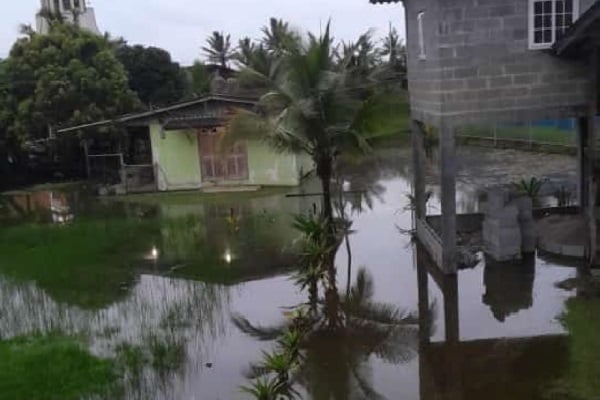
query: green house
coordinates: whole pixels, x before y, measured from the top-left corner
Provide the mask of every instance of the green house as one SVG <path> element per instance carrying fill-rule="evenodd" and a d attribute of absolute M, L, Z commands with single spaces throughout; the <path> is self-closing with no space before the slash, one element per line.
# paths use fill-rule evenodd
<path fill-rule="evenodd" d="M 162 108 L 123 116 L 118 118 L 59 130 L 57 134 L 66 134 L 86 130 L 102 131 L 108 126 L 118 126 L 126 129 L 127 135 L 125 142 L 107 144 L 101 135 L 86 135 L 84 146 L 88 177 L 92 180 L 119 186 L 122 192 L 169 191 L 204 189 L 213 191 L 229 190 L 233 187 L 290 186 L 299 185 L 302 176 L 312 169 L 312 164 L 307 156 L 277 152 L 259 138 L 245 140 L 235 143 L 231 148 L 225 149 L 221 146 L 221 138 L 226 132 L 228 119 L 239 109 L 251 109 L 257 104 L 254 99 L 230 96 L 212 95 Z"/>

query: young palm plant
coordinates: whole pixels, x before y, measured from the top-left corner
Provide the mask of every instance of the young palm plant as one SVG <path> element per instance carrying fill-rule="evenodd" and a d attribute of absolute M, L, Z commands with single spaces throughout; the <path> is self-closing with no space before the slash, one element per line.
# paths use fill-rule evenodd
<path fill-rule="evenodd" d="M 323 35 L 319 37 L 310 34 L 307 42 L 292 46 L 275 61 L 267 73 L 248 68 L 241 73 L 241 79 L 262 82 L 269 90 L 259 99 L 256 111 L 240 110 L 230 122 L 225 140 L 233 142 L 251 137 L 260 137 L 282 152 L 304 153 L 310 156 L 316 168 L 316 174 L 321 182 L 323 197 L 323 214 L 334 232 L 331 182 L 337 157 L 344 152 L 359 150 L 366 152 L 369 148 L 366 138 L 380 119 L 389 116 L 388 109 L 380 105 L 387 99 L 382 94 L 364 98 L 364 87 L 357 86 L 355 79 L 351 79 L 351 71 L 337 63 L 328 25 Z"/>

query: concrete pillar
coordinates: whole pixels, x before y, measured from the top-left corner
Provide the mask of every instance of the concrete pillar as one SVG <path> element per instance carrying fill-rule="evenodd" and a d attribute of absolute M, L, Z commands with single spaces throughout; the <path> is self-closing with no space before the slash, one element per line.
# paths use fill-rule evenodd
<path fill-rule="evenodd" d="M 426 266 L 424 264 L 423 260 L 424 256 L 422 252 L 427 251 L 418 244 L 413 248 L 416 253 L 416 262 L 418 290 L 418 301 L 419 323 L 419 340 L 421 345 L 428 344 L 430 340 L 431 322 L 429 312 L 429 302 L 428 283 L 429 277 Z"/>
<path fill-rule="evenodd" d="M 587 183 L 590 175 L 589 166 L 587 159 L 586 152 L 588 136 L 588 117 L 578 117 L 577 148 L 577 165 L 578 179 L 577 177 L 578 202 L 581 213 L 584 214 L 588 203 L 588 185 Z"/>
<path fill-rule="evenodd" d="M 600 65 L 600 50 L 596 47 L 590 54 L 591 60 L 590 64 L 591 84 L 591 89 L 587 115 L 588 122 L 587 153 L 587 158 L 586 162 L 589 173 L 587 181 L 588 190 L 587 195 L 588 199 L 587 212 L 589 231 L 588 257 L 590 266 L 596 265 L 597 241 L 596 202 L 596 197 L 598 181 L 598 177 L 595 176 L 596 150 L 597 143 L 596 138 L 596 116 L 598 112 L 599 104 L 598 98 L 599 94 L 598 86 L 600 83 L 599 71 Z"/>
<path fill-rule="evenodd" d="M 442 268 L 446 274 L 456 273 L 457 268 L 456 257 L 456 177 L 456 154 L 454 128 L 442 123 L 440 128 L 439 135 L 441 182 L 442 241 Z"/>
<path fill-rule="evenodd" d="M 412 150 L 413 158 L 413 194 L 415 202 L 415 214 L 418 220 L 426 216 L 425 181 L 425 167 L 424 140 L 423 125 L 418 121 L 413 120 L 411 124 Z"/>
<path fill-rule="evenodd" d="M 448 343 L 456 343 L 460 340 L 459 317 L 458 286 L 458 278 L 456 274 L 444 276 L 443 288 L 442 289 L 444 301 L 445 338 Z"/>

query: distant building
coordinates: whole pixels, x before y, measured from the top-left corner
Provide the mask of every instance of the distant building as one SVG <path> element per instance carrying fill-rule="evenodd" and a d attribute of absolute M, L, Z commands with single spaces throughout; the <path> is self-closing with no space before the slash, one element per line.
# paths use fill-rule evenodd
<path fill-rule="evenodd" d="M 298 186 L 304 175 L 312 170 L 312 163 L 306 156 L 277 152 L 259 137 L 239 141 L 229 148 L 221 148 L 221 139 L 226 132 L 228 122 L 233 113 L 240 109 L 253 109 L 256 105 L 256 99 L 219 95 L 210 95 L 165 107 L 122 116 L 115 119 L 61 129 L 56 132 L 60 135 L 90 132 L 89 137 L 84 144 L 89 179 L 98 182 L 122 185 L 125 193 L 142 192 L 191 190 L 228 191 L 234 188 L 248 189 L 266 186 Z M 104 145 L 103 140 L 108 136 L 101 131 L 110 127 L 119 127 L 127 131 L 126 142 L 114 147 Z M 99 132 L 94 139 L 93 131 Z"/>
<path fill-rule="evenodd" d="M 84 29 L 96 34 L 101 34 L 96 22 L 94 9 L 90 6 L 86 0 L 41 0 L 41 9 L 50 11 L 52 13 L 61 15 L 67 21 L 72 23 L 76 21 L 79 26 Z M 39 14 L 36 19 L 36 24 L 37 32 L 41 34 L 47 34 L 49 30 L 49 24 L 46 18 Z"/>

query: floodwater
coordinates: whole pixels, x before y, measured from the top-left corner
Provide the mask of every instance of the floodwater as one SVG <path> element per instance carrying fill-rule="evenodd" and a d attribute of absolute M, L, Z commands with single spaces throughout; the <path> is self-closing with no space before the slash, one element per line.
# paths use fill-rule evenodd
<path fill-rule="evenodd" d="M 193 195 L 143 196 L 125 203 L 90 200 L 81 194 L 52 191 L 15 194 L 0 205 L 0 213 L 10 214 L 0 232 L 20 226 L 15 210 L 20 210 L 20 219 L 60 225 L 61 229 L 99 217 L 107 221 L 151 221 L 148 243 L 134 244 L 118 258 L 127 259 L 127 275 L 98 264 L 102 278 L 91 282 L 65 275 L 58 284 L 35 270 L 17 274 L 5 255 L 0 260 L 0 337 L 5 338 L 37 332 L 61 332 L 83 337 L 95 354 L 112 357 L 125 347 L 149 348 L 155 353 L 164 348 L 169 360 L 147 363 L 127 373 L 125 398 L 138 399 L 244 399 L 240 386 L 249 384 L 246 373 L 274 343 L 258 340 L 240 330 L 233 320 L 241 316 L 256 326 L 268 327 L 281 323 L 291 308 L 308 300 L 290 278 L 295 265 L 294 246 L 298 235 L 290 226 L 293 214 L 310 211 L 316 199 L 309 196 L 286 197 L 286 193 L 315 192 L 309 188 L 211 197 Z M 455 280 L 427 274 L 428 258 L 411 241 L 412 215 L 408 209 L 411 165 L 408 149 L 391 149 L 344 169 L 345 189 L 366 190 L 365 196 L 350 195 L 346 201 L 354 232 L 349 238 L 351 253 L 351 284 L 364 270 L 372 285 L 369 301 L 383 303 L 419 317 L 418 323 L 407 323 L 400 333 L 371 348 L 368 340 L 326 342 L 307 353 L 309 369 L 298 388 L 304 398 L 319 400 L 377 398 L 412 400 L 441 399 L 541 399 L 546 389 L 566 371 L 568 348 L 564 329 L 558 319 L 571 292 L 556 288 L 554 284 L 576 275 L 576 269 L 538 258 L 513 266 L 497 266 L 482 260 L 475 268 L 460 271 Z M 478 190 L 487 184 L 506 183 L 526 176 L 547 177 L 565 184 L 574 182 L 576 160 L 565 156 L 545 156 L 509 151 L 461 149 L 464 161 L 459 174 L 459 209 L 470 212 L 478 209 Z M 336 260 L 339 288 L 346 288 L 348 258 L 346 246 L 340 246 Z M 427 171 L 434 196 L 428 207 L 430 213 L 439 212 L 435 167 Z M 103 295 L 90 300 L 90 290 Z M 48 267 L 40 260 L 39 271 Z"/>

